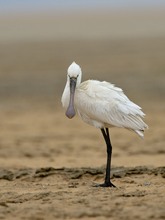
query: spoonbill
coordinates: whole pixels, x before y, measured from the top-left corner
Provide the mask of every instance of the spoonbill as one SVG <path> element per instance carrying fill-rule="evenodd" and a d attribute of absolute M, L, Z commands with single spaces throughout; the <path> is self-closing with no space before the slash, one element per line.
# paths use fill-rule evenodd
<path fill-rule="evenodd" d="M 112 127 L 116 127 L 125 128 L 134 131 L 141 137 L 145 136 L 143 134 L 144 130 L 148 128 L 142 119 L 145 115 L 142 111 L 140 107 L 128 99 L 128 97 L 124 94 L 122 89 L 117 87 L 110 83 L 105 81 L 89 80 L 85 81 L 81 83 L 82 73 L 80 66 L 74 62 L 69 66 L 67 73 L 67 80 L 61 100 L 63 106 L 66 110 L 66 116 L 70 119 L 74 117 L 77 112 L 83 121 L 101 130 L 104 139 L 106 144 L 107 150 L 107 156 L 106 171 L 105 180 L 103 184 L 98 184 L 98 186 L 105 187 L 115 187 L 110 178 L 111 167 L 111 163 L 112 147 L 108 128 Z"/>

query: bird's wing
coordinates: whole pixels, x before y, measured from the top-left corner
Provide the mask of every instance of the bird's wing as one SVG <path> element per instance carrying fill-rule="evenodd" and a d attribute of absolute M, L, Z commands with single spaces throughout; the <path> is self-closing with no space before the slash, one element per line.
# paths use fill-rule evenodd
<path fill-rule="evenodd" d="M 123 127 L 134 130 L 144 130 L 147 126 L 141 118 L 145 114 L 141 111 L 141 107 L 140 107 L 131 101 L 127 97 L 120 88 L 114 86 L 114 85 L 107 82 L 101 82 L 93 80 L 88 80 L 81 84 L 77 91 L 77 99 L 76 104 L 78 109 L 80 113 L 84 114 L 88 117 L 99 122 L 103 122 L 105 124 L 119 127 Z"/>

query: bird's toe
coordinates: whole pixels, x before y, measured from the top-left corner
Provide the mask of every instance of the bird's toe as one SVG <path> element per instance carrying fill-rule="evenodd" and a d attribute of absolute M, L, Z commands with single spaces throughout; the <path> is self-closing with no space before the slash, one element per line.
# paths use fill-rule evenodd
<path fill-rule="evenodd" d="M 110 182 L 105 182 L 102 184 L 95 184 L 94 187 L 112 187 L 116 188 L 116 186 L 114 184 L 109 181 Z"/>

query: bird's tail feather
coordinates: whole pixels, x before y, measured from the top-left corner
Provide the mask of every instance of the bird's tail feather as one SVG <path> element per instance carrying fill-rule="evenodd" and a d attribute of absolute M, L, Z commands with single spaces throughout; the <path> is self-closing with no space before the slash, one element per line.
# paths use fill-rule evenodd
<path fill-rule="evenodd" d="M 144 130 L 135 130 L 136 133 L 142 138 L 144 138 Z"/>

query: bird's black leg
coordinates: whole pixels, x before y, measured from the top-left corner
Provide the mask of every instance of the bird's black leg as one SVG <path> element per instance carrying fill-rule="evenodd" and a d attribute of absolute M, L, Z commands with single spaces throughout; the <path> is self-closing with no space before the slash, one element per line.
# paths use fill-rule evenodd
<path fill-rule="evenodd" d="M 104 183 L 99 185 L 99 186 L 104 187 L 115 187 L 115 185 L 111 183 L 110 177 L 111 167 L 111 159 L 112 151 L 112 147 L 110 139 L 109 131 L 108 128 L 104 129 L 102 127 L 101 131 L 103 135 L 107 148 L 107 161 L 106 170 L 106 174 Z"/>

